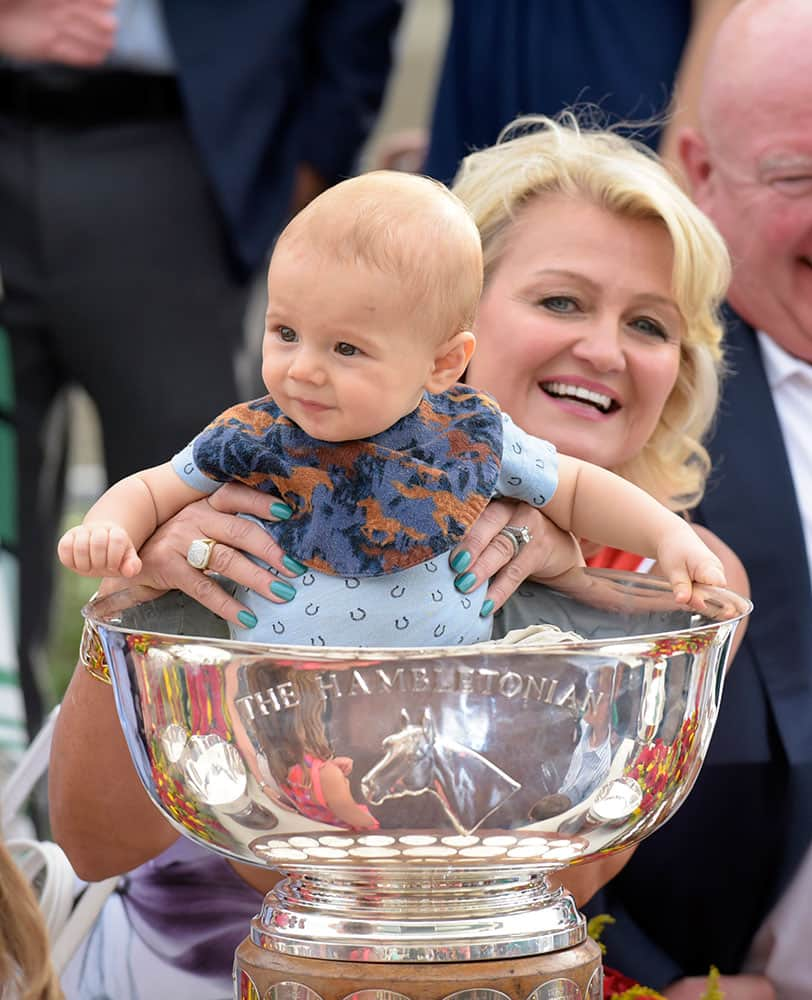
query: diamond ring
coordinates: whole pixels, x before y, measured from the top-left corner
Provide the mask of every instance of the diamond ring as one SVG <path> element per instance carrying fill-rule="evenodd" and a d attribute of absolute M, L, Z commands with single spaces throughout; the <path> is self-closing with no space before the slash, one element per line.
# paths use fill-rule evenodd
<path fill-rule="evenodd" d="M 186 560 L 190 566 L 199 570 L 204 571 L 208 568 L 213 548 L 216 543 L 213 539 L 205 538 L 200 538 L 192 541 L 187 551 Z"/>
<path fill-rule="evenodd" d="M 504 536 L 509 539 L 513 547 L 513 554 L 511 558 L 515 558 L 519 553 L 523 545 L 529 544 L 533 540 L 533 536 L 526 525 L 518 527 L 507 525 L 499 531 L 499 534 Z"/>

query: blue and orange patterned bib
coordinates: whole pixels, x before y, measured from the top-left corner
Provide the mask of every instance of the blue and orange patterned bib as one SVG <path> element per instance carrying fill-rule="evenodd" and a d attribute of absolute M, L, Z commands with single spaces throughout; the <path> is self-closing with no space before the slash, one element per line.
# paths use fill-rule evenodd
<path fill-rule="evenodd" d="M 232 407 L 215 420 L 191 443 L 191 463 L 187 451 L 177 456 L 187 482 L 209 493 L 212 483 L 241 482 L 278 497 L 291 507 L 294 515 L 286 522 L 268 522 L 267 528 L 280 546 L 313 569 L 337 576 L 377 576 L 407 569 L 452 549 L 462 538 L 494 494 L 500 472 L 504 422 L 497 404 L 486 394 L 461 384 L 442 394 L 426 394 L 417 409 L 380 434 L 363 440 L 333 443 L 314 440 L 284 414 L 269 396 Z M 209 480 L 208 486 L 201 483 L 197 471 Z"/>

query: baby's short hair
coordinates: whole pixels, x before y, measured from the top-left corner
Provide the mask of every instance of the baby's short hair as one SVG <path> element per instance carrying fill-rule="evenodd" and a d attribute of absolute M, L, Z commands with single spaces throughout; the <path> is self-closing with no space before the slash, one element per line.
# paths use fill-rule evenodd
<path fill-rule="evenodd" d="M 437 331 L 438 342 L 472 326 L 482 288 L 483 270 L 481 244 L 478 230 L 466 207 L 448 188 L 431 178 L 393 171 L 372 171 L 339 183 L 319 195 L 294 217 L 279 237 L 277 246 L 303 237 L 336 260 L 362 264 L 404 278 L 404 294 L 413 296 L 412 311 L 421 315 L 421 329 Z"/>

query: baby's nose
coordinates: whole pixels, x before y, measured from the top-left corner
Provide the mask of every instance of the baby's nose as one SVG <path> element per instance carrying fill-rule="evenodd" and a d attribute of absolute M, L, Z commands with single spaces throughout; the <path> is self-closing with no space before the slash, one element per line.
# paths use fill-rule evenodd
<path fill-rule="evenodd" d="M 318 358 L 310 351 L 297 351 L 289 366 L 288 373 L 291 378 L 304 381 L 319 382 L 324 380 L 324 369 Z"/>

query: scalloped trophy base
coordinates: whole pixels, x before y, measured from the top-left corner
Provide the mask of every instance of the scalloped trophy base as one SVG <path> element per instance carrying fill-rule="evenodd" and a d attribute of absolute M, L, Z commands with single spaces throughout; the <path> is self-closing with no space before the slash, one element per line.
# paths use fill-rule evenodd
<path fill-rule="evenodd" d="M 549 954 L 505 960 L 422 963 L 349 961 L 329 961 L 291 956 L 258 947 L 247 937 L 236 951 L 234 970 L 235 1000 L 601 1000 L 603 993 L 601 954 L 598 945 L 589 938 L 581 944 Z M 359 958 L 363 951 L 363 941 L 359 940 Z"/>

